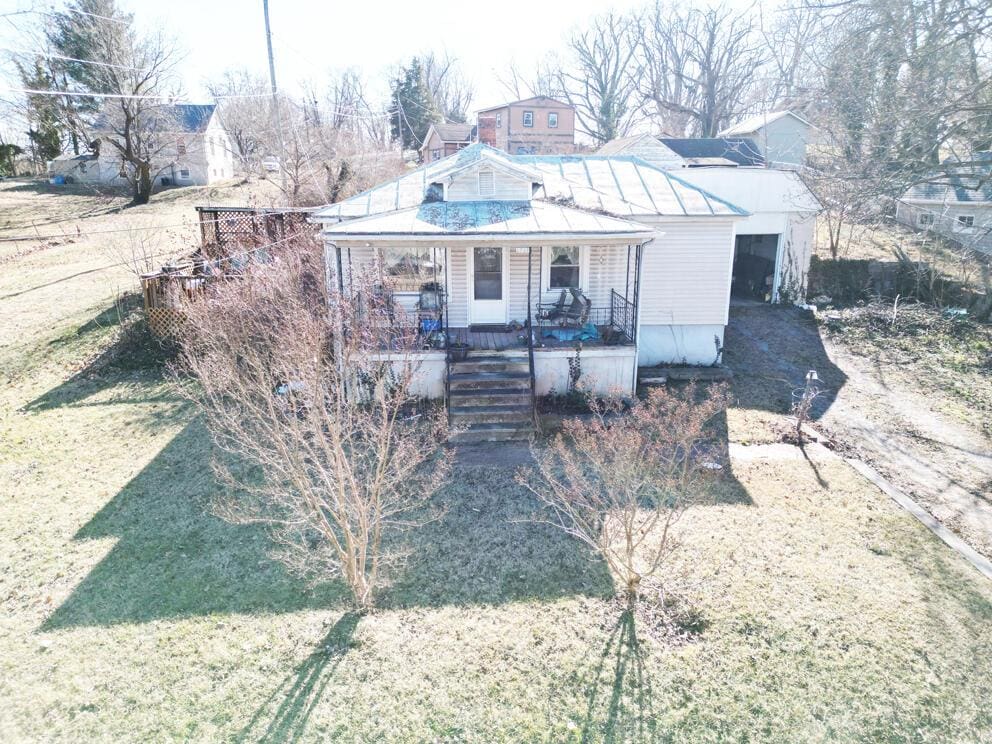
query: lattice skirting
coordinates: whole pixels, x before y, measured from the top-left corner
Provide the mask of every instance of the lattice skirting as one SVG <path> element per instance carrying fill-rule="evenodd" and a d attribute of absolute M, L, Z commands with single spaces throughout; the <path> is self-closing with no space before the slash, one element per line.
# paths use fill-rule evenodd
<path fill-rule="evenodd" d="M 169 308 L 161 307 L 156 307 L 147 309 L 148 321 L 149 326 L 154 333 L 161 337 L 166 338 L 175 336 L 180 330 L 185 321 L 185 315 L 180 311 Z"/>

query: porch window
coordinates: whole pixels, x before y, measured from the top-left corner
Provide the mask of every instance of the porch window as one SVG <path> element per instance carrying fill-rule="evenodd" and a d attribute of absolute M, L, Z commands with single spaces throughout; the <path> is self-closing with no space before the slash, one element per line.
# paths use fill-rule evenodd
<path fill-rule="evenodd" d="M 419 292 L 423 285 L 436 281 L 442 286 L 445 280 L 444 249 L 440 247 L 388 247 L 381 249 L 383 275 L 398 292 Z"/>
<path fill-rule="evenodd" d="M 548 276 L 550 289 L 580 288 L 580 249 L 576 246 L 563 247 L 557 246 L 550 249 Z"/>

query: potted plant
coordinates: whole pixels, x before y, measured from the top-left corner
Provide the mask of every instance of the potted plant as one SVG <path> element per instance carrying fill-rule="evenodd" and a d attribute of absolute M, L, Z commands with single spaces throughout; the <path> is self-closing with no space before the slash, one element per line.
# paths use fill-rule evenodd
<path fill-rule="evenodd" d="M 461 341 L 451 341 L 448 346 L 448 352 L 450 361 L 455 362 L 460 362 L 465 361 L 472 346 L 469 343 Z"/>

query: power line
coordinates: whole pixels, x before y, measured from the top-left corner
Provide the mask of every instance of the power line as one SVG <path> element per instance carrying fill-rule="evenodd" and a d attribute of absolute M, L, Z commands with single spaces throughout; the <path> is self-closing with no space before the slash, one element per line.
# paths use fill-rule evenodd
<path fill-rule="evenodd" d="M 105 67 L 143 72 L 149 72 L 148 68 L 139 68 L 126 65 L 122 65 L 71 57 L 49 53 L 43 53 L 39 51 L 33 51 L 8 47 L 0 47 L 0 51 L 5 51 L 17 54 L 68 61 Z"/>
<path fill-rule="evenodd" d="M 85 275 L 133 265 L 132 261 L 122 261 L 85 270 L 26 289 L 0 296 L 0 300 L 13 298 L 25 294 Z M 263 249 L 271 247 L 299 237 L 296 233 L 276 241 L 253 247 L 249 250 L 232 253 L 220 258 L 206 261 L 211 264 L 217 264 L 253 254 Z M 167 253 L 155 254 L 144 257 L 148 259 L 170 257 L 175 255 L 175 250 Z"/>
<path fill-rule="evenodd" d="M 119 228 L 103 230 L 78 231 L 74 233 L 66 233 L 47 235 L 34 235 L 22 237 L 16 237 L 0 236 L 0 242 L 27 242 L 70 237 L 87 237 L 92 235 L 131 232 L 136 230 L 165 229 L 193 226 L 193 222 L 180 223 L 163 225 L 135 225 L 125 228 Z M 304 212 L 309 210 L 288 208 L 290 209 L 268 211 L 263 214 L 284 214 Z M 216 219 L 198 220 L 194 225 L 227 223 L 230 218 Z"/>

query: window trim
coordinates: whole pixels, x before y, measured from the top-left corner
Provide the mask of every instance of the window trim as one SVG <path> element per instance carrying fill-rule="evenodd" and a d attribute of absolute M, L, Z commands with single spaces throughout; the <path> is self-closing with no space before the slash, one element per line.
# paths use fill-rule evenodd
<path fill-rule="evenodd" d="M 177 172 L 176 181 L 191 181 L 192 177 L 191 170 L 188 168 L 180 168 Z M 182 174 L 185 173 L 185 175 Z"/>
<path fill-rule="evenodd" d="M 973 232 L 975 225 L 975 216 L 971 214 L 959 214 L 955 216 L 954 228 L 956 232 Z"/>
<path fill-rule="evenodd" d="M 495 128 L 499 129 L 502 128 L 502 114 L 500 113 L 496 113 L 495 116 Z"/>
<path fill-rule="evenodd" d="M 534 112 L 530 110 L 525 110 L 522 114 L 522 126 L 528 128 L 534 128 Z M 530 123 L 527 122 L 529 117 Z"/>
<path fill-rule="evenodd" d="M 431 158 L 432 162 L 436 161 L 441 159 L 442 155 L 441 156 L 442 150 L 439 148 L 431 148 Z"/>
<path fill-rule="evenodd" d="M 540 279 L 542 291 L 546 293 L 561 292 L 562 287 L 550 287 L 551 267 L 551 258 L 553 249 L 557 247 L 563 247 L 578 248 L 579 252 L 578 262 L 579 272 L 579 283 L 576 289 L 585 292 L 589 281 L 589 247 L 584 245 L 575 245 L 563 246 L 555 245 L 553 246 L 542 246 L 541 253 L 541 275 Z"/>
<path fill-rule="evenodd" d="M 387 265 L 386 260 L 386 252 L 390 250 L 403 251 L 426 251 L 433 261 L 435 258 L 442 264 L 441 270 L 437 272 L 437 281 L 442 284 L 442 291 L 447 291 L 448 284 L 448 270 L 449 262 L 446 248 L 438 245 L 414 245 L 406 246 L 398 244 L 385 246 L 377 246 L 374 253 L 375 269 L 381 281 L 385 281 Z M 396 289 L 395 294 L 399 296 L 410 297 L 419 296 L 420 290 L 418 285 L 418 289 Z M 418 283 L 422 284 L 433 281 L 430 277 Z M 413 275 L 404 275 L 408 278 Z"/>
<path fill-rule="evenodd" d="M 920 212 L 917 216 L 917 225 L 921 227 L 929 227 L 933 226 L 935 222 L 934 215 L 930 212 Z"/>
<path fill-rule="evenodd" d="M 548 120 L 547 124 L 548 128 L 558 128 L 559 117 L 558 112 L 552 111 L 548 113 Z M 552 117 L 554 117 L 554 123 L 552 123 Z"/>

